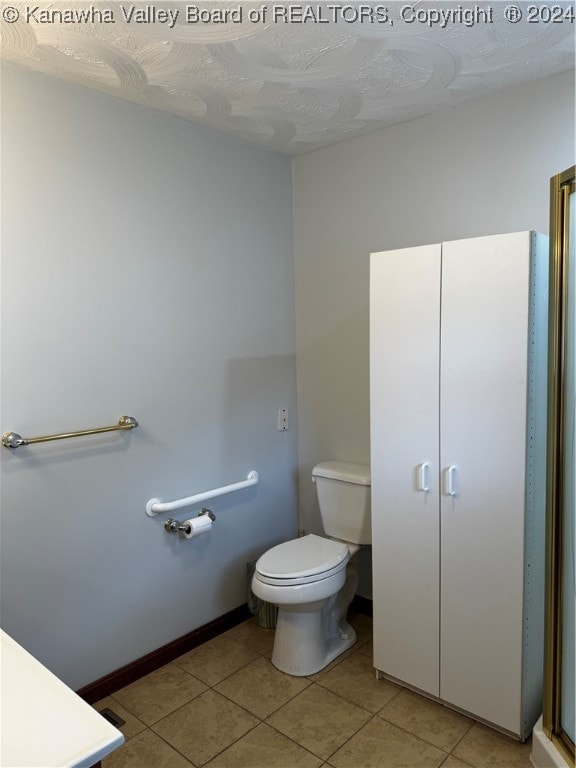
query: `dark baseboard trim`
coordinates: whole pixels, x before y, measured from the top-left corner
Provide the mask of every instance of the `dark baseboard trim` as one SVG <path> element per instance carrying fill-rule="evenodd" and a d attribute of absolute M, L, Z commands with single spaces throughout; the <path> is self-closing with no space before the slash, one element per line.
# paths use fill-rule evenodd
<path fill-rule="evenodd" d="M 196 647 L 250 618 L 251 614 L 246 604 L 237 608 L 132 662 L 82 688 L 77 692 L 87 703 L 92 704 L 112 694 L 127 685 L 156 670 Z"/>
<path fill-rule="evenodd" d="M 373 600 L 359 595 L 355 595 L 351 604 L 350 609 L 352 613 L 361 614 L 371 617 L 373 616 Z"/>

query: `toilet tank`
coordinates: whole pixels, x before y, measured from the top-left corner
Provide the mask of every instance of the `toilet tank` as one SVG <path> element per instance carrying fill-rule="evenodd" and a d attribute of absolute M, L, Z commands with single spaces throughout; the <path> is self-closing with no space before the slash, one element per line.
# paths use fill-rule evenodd
<path fill-rule="evenodd" d="M 370 493 L 371 489 L 370 466 L 333 461 L 318 463 L 312 470 L 312 479 L 316 484 L 319 504 L 325 535 L 347 542 L 358 544 L 371 544 L 371 508 Z"/>

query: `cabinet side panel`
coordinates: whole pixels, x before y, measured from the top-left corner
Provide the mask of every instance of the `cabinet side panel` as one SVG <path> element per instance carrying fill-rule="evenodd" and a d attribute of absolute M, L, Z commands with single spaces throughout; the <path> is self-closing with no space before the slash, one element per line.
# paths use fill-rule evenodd
<path fill-rule="evenodd" d="M 441 245 L 372 254 L 370 311 L 371 335 L 371 456 L 372 478 L 374 657 L 376 667 L 387 674 L 437 696 L 439 692 L 439 592 L 439 511 L 438 478 L 440 272 Z M 431 487 L 427 493 L 419 489 L 422 480 Z M 429 465 L 422 478 L 421 465 L 425 463 Z"/>
<path fill-rule="evenodd" d="M 441 698 L 519 736 L 521 725 L 525 470 L 530 232 L 444 243 L 442 263 L 441 399 L 441 467 L 455 466 L 455 496 L 444 493 L 441 498 Z"/>
<path fill-rule="evenodd" d="M 547 358 L 548 284 L 549 241 L 547 236 L 534 233 L 532 239 L 528 360 L 528 384 L 526 462 L 526 507 L 524 595 L 523 678 L 522 703 L 522 738 L 527 738 L 542 711 L 544 619 L 546 481 L 547 393 Z"/>

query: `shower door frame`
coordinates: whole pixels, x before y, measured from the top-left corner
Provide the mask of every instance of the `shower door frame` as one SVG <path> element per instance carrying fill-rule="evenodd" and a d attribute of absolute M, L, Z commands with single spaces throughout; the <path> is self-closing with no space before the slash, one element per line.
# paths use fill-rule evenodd
<path fill-rule="evenodd" d="M 543 725 L 544 732 L 564 756 L 574 765 L 574 744 L 561 725 L 562 620 L 562 562 L 563 526 L 565 499 L 565 469 L 566 446 L 564 429 L 567 380 L 565 367 L 567 350 L 567 276 L 569 237 L 569 200 L 575 189 L 575 166 L 551 178 L 550 185 L 550 263 L 548 391 L 547 484 L 546 517 L 546 596 Z"/>

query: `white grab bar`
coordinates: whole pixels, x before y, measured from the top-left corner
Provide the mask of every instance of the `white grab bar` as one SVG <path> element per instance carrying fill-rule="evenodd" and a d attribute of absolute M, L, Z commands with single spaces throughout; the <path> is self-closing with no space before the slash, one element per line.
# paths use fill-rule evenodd
<path fill-rule="evenodd" d="M 153 498 L 148 501 L 146 505 L 146 514 L 150 517 L 163 513 L 170 512 L 223 495 L 249 487 L 257 484 L 259 480 L 258 471 L 250 471 L 246 480 L 211 490 L 191 496 L 168 502 L 161 502 L 158 498 Z"/>

